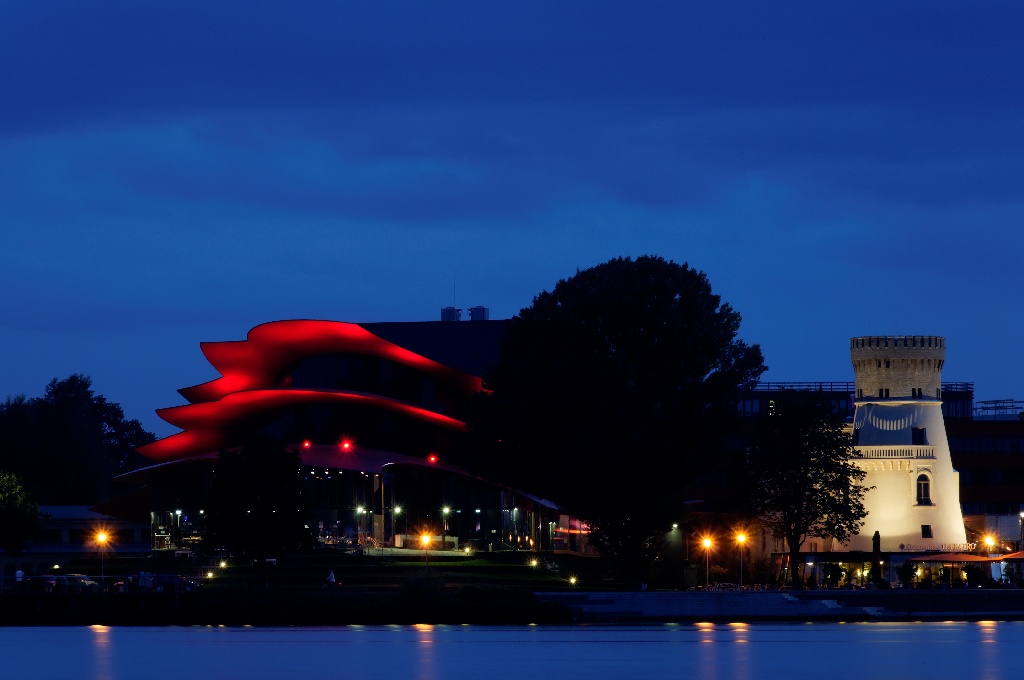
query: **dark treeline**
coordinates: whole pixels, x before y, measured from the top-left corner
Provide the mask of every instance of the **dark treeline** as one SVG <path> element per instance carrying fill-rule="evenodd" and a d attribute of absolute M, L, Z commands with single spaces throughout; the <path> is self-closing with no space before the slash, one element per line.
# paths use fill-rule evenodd
<path fill-rule="evenodd" d="M 75 373 L 64 380 L 52 379 L 42 397 L 10 396 L 0 405 L 0 470 L 16 474 L 33 499 L 40 504 L 95 504 L 109 497 L 112 477 L 131 468 L 136 462 L 135 447 L 155 441 L 155 436 L 145 430 L 137 419 L 126 420 L 121 406 L 93 392 L 91 378 Z"/>

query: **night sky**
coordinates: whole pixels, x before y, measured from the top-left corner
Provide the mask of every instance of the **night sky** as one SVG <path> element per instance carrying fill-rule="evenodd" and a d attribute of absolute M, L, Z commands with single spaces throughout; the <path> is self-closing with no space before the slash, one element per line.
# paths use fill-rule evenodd
<path fill-rule="evenodd" d="M 1024 5 L 1014 2 L 514 2 L 62 2 L 7 0 L 0 22 L 0 395 L 38 396 L 51 378 L 91 374 L 96 389 L 160 436 L 174 432 L 153 410 L 183 403 L 175 389 L 217 377 L 199 351 L 199 341 L 241 339 L 257 323 L 290 318 L 378 321 L 435 320 L 442 306 L 489 306 L 493 319 L 510 317 L 558 280 L 618 255 L 656 254 L 706 271 L 716 292 L 743 315 L 742 338 L 762 345 L 771 380 L 852 380 L 848 339 L 864 334 L 933 334 L 947 337 L 946 381 L 974 381 L 977 399 L 1023 398 L 1024 261 Z"/>

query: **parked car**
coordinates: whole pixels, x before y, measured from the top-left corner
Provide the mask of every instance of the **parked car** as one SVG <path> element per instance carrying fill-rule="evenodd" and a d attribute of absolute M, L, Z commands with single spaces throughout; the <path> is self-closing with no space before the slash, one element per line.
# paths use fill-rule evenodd
<path fill-rule="evenodd" d="M 54 591 L 70 593 L 95 592 L 100 590 L 99 584 L 83 574 L 62 574 L 55 577 Z"/>

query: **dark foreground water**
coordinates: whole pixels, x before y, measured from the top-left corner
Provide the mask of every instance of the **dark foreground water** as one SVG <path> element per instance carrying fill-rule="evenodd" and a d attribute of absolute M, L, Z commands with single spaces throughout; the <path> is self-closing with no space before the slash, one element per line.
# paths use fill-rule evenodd
<path fill-rule="evenodd" d="M 444 680 L 467 678 L 614 678 L 759 679 L 776 677 L 846 679 L 896 678 L 993 680 L 1024 677 L 1024 622 L 951 622 L 933 623 L 694 624 L 633 627 L 605 626 L 545 627 L 412 626 L 315 628 L 0 628 L 0 668 L 5 679 L 111 680 L 144 678 L 153 680 L 311 678 L 394 678 Z"/>

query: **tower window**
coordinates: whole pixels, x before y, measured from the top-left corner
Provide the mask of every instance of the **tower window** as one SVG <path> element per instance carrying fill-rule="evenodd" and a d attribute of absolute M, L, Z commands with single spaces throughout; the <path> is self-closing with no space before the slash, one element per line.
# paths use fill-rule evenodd
<path fill-rule="evenodd" d="M 921 427 L 911 427 L 912 439 L 912 445 L 926 445 L 926 432 L 925 428 Z"/>
<path fill-rule="evenodd" d="M 924 474 L 920 474 L 917 479 L 917 505 L 933 505 L 930 496 L 930 480 L 928 476 Z"/>
<path fill-rule="evenodd" d="M 921 537 L 924 538 L 929 538 L 927 539 L 933 538 L 932 527 L 931 525 L 921 525 Z"/>

